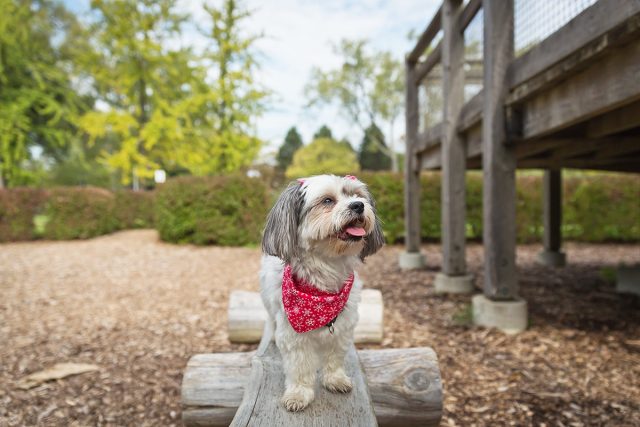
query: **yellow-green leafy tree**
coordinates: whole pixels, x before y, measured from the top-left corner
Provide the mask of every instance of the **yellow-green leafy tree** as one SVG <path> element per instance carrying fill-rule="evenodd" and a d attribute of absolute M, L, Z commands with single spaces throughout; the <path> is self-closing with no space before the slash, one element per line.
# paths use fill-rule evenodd
<path fill-rule="evenodd" d="M 286 176 L 291 179 L 301 177 L 323 174 L 334 174 L 338 175 L 353 174 L 359 171 L 360 169 L 355 152 L 341 143 L 329 138 L 320 138 L 315 140 L 308 145 L 296 151 L 294 155 L 292 164 L 286 169 Z"/>

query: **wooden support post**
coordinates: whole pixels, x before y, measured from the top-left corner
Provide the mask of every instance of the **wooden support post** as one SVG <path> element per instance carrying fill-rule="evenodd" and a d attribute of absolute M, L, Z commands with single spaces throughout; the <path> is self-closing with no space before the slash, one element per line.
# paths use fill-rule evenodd
<path fill-rule="evenodd" d="M 400 255 L 399 262 L 401 268 L 407 269 L 423 267 L 425 263 L 424 258 L 420 251 L 420 240 L 421 236 L 420 229 L 420 172 L 421 162 L 414 150 L 417 143 L 419 118 L 418 87 L 415 83 L 415 71 L 416 63 L 406 59 L 406 97 L 405 101 L 406 131 L 405 176 L 405 236 L 406 252 Z"/>
<path fill-rule="evenodd" d="M 516 200 L 515 177 L 516 160 L 514 150 L 507 140 L 504 103 L 507 92 L 507 67 L 514 56 L 514 0 L 483 0 L 484 30 L 484 68 L 483 143 L 483 212 L 485 260 L 484 294 L 490 300 L 513 300 L 517 298 L 518 292 L 515 259 L 516 226 L 515 221 Z"/>
<path fill-rule="evenodd" d="M 561 245 L 562 204 L 562 193 L 561 170 L 546 170 L 543 181 L 544 231 L 544 246 L 545 250 L 556 252 L 560 251 Z"/>
<path fill-rule="evenodd" d="M 443 106 L 442 147 L 442 176 L 441 211 L 443 264 L 442 271 L 436 276 L 435 287 L 437 293 L 467 293 L 473 291 L 472 278 L 466 274 L 465 245 L 466 236 L 465 217 L 466 202 L 465 197 L 466 150 L 465 142 L 458 132 L 458 122 L 464 101 L 464 39 L 462 29 L 458 27 L 463 9 L 461 0 L 445 0 L 442 7 L 442 18 L 443 34 L 442 49 L 443 89 L 444 100 Z"/>
<path fill-rule="evenodd" d="M 543 236 L 544 250 L 538 256 L 538 261 L 542 264 L 557 267 L 564 266 L 566 262 L 565 254 L 561 252 L 562 239 L 561 238 L 562 212 L 562 178 L 560 169 L 554 169 L 545 171 L 543 182 L 544 233 Z"/>
<path fill-rule="evenodd" d="M 457 121 L 464 102 L 464 43 L 463 34 L 456 25 L 462 10 L 462 0 L 445 0 L 442 7 L 443 39 L 442 59 L 443 77 L 443 92 L 444 96 L 442 146 L 442 224 L 443 272 L 448 275 L 455 276 L 464 275 L 466 271 L 465 252 L 465 169 L 466 157 L 464 142 L 457 132 Z"/>

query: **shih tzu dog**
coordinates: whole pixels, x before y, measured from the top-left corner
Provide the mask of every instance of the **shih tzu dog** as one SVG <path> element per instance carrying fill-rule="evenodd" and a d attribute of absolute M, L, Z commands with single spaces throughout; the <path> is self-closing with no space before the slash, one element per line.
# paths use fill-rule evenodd
<path fill-rule="evenodd" d="M 321 379 L 323 386 L 333 392 L 348 393 L 353 387 L 344 367 L 346 353 L 353 340 L 354 329 L 358 319 L 357 306 L 362 285 L 355 271 L 365 258 L 379 250 L 384 245 L 384 237 L 376 215 L 374 202 L 365 185 L 354 176 L 321 175 L 299 180 L 291 184 L 281 195 L 268 215 L 262 243 L 263 255 L 260 276 L 262 299 L 270 317 L 276 344 L 281 353 L 286 379 L 282 402 L 288 411 L 301 411 L 313 401 L 317 371 L 322 368 Z"/>

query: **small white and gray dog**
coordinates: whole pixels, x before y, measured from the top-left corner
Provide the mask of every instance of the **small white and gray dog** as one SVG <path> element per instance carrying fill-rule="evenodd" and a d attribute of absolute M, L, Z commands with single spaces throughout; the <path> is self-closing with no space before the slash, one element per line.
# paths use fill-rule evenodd
<path fill-rule="evenodd" d="M 263 255 L 260 277 L 262 299 L 270 317 L 276 344 L 281 353 L 286 379 L 282 402 L 288 411 L 301 411 L 314 400 L 314 389 L 317 373 L 322 368 L 322 385 L 330 391 L 344 393 L 351 391 L 352 383 L 344 368 L 346 352 L 353 340 L 353 332 L 358 319 L 357 306 L 362 285 L 355 271 L 365 258 L 379 250 L 384 245 L 384 237 L 375 210 L 375 204 L 365 184 L 353 176 L 320 175 L 298 180 L 291 184 L 281 195 L 268 215 L 262 243 Z"/>

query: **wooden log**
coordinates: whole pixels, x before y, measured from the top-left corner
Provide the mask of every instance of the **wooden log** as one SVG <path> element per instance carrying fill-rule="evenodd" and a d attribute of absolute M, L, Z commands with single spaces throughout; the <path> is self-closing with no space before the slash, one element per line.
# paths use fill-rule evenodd
<path fill-rule="evenodd" d="M 464 141 L 457 131 L 457 121 L 464 103 L 464 45 L 463 32 L 457 25 L 463 9 L 461 0 L 445 0 L 442 7 L 443 44 L 442 53 L 443 77 L 443 92 L 442 161 L 441 215 L 443 260 L 442 271 L 446 276 L 461 276 L 466 274 L 465 245 L 466 238 L 465 215 L 466 207 L 465 190 L 466 154 Z"/>
<path fill-rule="evenodd" d="M 433 349 L 422 347 L 406 349 L 360 350 L 357 353 L 365 375 L 377 420 L 380 426 L 438 426 L 442 411 L 442 387 L 437 359 Z M 251 371 L 251 360 L 255 352 L 239 353 L 201 354 L 192 357 L 189 361 L 183 378 L 182 391 L 183 419 L 185 426 L 229 426 L 241 402 Z M 326 422 L 327 417 L 322 414 L 325 425 L 338 425 Z M 281 390 L 275 395 L 280 397 Z M 345 396 L 334 396 L 340 398 Z"/>
<path fill-rule="evenodd" d="M 345 370 L 352 380 L 353 390 L 347 394 L 333 394 L 316 384 L 316 398 L 304 411 L 297 413 L 290 412 L 285 409 L 280 400 L 285 388 L 284 381 L 284 373 L 280 354 L 273 338 L 273 331 L 267 325 L 259 347 L 251 361 L 251 372 L 245 387 L 243 398 L 230 426 L 237 427 L 280 426 L 284 427 L 303 426 L 354 426 L 359 427 L 378 426 L 371 399 L 360 363 L 353 344 L 348 351 L 345 362 Z"/>
<path fill-rule="evenodd" d="M 236 343 L 256 343 L 260 341 L 268 315 L 263 305 L 259 293 L 246 291 L 233 291 L 230 296 L 228 312 L 228 336 L 230 341 Z M 354 331 L 355 343 L 381 343 L 383 336 L 383 303 L 381 291 L 372 289 L 363 289 L 361 295 L 361 301 L 358 307 L 359 320 Z"/>
<path fill-rule="evenodd" d="M 499 300 L 512 300 L 517 298 L 518 288 L 515 260 L 516 230 L 515 216 L 516 204 L 515 172 L 516 160 L 513 146 L 508 143 L 507 139 L 504 101 L 507 93 L 506 80 L 506 69 L 514 54 L 514 1 L 483 0 L 485 80 L 483 94 L 483 141 L 482 145 L 483 171 L 483 241 L 485 246 L 484 293 L 487 298 Z"/>

